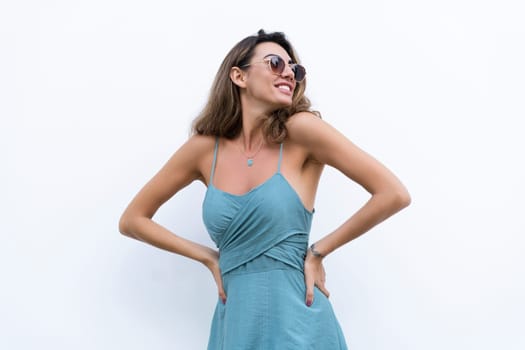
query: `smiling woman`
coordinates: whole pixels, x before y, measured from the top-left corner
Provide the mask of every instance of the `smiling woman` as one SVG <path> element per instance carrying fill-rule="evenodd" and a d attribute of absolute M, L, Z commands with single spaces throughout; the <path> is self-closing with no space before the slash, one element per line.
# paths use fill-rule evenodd
<path fill-rule="evenodd" d="M 347 348 L 344 336 L 328 298 L 323 261 L 331 252 L 360 235 L 409 204 L 410 198 L 405 188 L 391 172 L 319 117 L 304 94 L 306 86 L 306 71 L 283 33 L 266 33 L 262 31 L 243 39 L 227 54 L 215 78 L 207 104 L 193 124 L 194 134 L 168 161 L 165 165 L 138 193 L 122 215 L 119 227 L 123 234 L 203 263 L 211 272 L 217 286 L 219 296 L 212 321 L 208 350 L 285 349 L 313 349 L 338 350 Z M 372 196 L 361 208 L 335 230 L 309 246 L 309 237 L 318 183 L 325 164 L 332 166 L 367 190 Z M 197 244 L 174 234 L 151 219 L 159 207 L 180 190 L 197 179 L 208 185 L 203 205 L 204 223 L 218 250 Z"/>

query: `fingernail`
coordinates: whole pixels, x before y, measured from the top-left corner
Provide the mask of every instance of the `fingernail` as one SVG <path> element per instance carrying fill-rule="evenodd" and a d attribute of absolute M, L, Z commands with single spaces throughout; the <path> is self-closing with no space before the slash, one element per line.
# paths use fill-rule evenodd
<path fill-rule="evenodd" d="M 311 300 L 307 300 L 306 304 L 309 308 L 312 304 L 312 301 Z"/>
<path fill-rule="evenodd" d="M 226 304 L 226 298 L 222 298 L 222 303 L 225 304 Z"/>

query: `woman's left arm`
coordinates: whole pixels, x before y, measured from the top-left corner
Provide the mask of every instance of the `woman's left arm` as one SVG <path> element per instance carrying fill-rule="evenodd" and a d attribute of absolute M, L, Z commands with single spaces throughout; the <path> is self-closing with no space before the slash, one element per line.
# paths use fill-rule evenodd
<path fill-rule="evenodd" d="M 309 249 L 306 259 L 305 268 L 307 287 L 307 303 L 313 301 L 313 281 L 324 289 L 324 271 L 321 264 L 321 259 L 339 247 L 363 234 L 373 227 L 410 204 L 410 195 L 404 186 L 394 174 L 377 160 L 356 146 L 342 134 L 323 120 L 309 113 L 301 113 L 292 117 L 289 123 L 289 135 L 293 142 L 301 144 L 307 151 L 308 159 L 332 166 L 360 185 L 372 195 L 364 205 L 339 227 L 315 243 L 315 250 L 323 256 L 314 256 Z M 313 273 L 308 273 L 307 269 L 311 269 Z"/>

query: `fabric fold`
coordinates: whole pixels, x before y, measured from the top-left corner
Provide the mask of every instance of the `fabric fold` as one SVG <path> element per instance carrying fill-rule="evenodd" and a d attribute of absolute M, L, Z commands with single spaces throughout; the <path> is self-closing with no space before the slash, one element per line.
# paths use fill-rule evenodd
<path fill-rule="evenodd" d="M 284 262 L 293 267 L 302 268 L 302 257 L 306 249 L 312 218 L 312 213 L 308 212 L 300 202 L 295 191 L 280 173 L 276 173 L 262 185 L 244 195 L 233 195 L 220 190 L 212 186 L 208 189 L 204 203 L 206 216 L 203 218 L 210 235 L 219 249 L 220 253 L 220 263 L 221 272 L 225 274 L 239 266 L 267 252 L 276 259 Z M 271 249 L 294 236 L 290 243 L 297 253 L 291 256 L 282 248 Z M 214 202 L 217 196 L 228 201 L 227 205 L 216 207 L 207 204 Z"/>

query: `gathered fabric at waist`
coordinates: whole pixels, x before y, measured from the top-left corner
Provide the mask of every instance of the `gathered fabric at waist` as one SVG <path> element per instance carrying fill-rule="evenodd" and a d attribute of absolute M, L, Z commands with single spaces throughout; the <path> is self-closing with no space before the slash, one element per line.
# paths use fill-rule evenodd
<path fill-rule="evenodd" d="M 225 274 L 225 276 L 244 274 L 253 273 L 264 272 L 274 270 L 295 270 L 297 269 L 283 262 L 270 257 L 263 254 L 256 258 L 248 262 L 241 265 L 235 269 Z"/>
<path fill-rule="evenodd" d="M 241 264 L 235 268 L 222 275 L 229 275 L 261 272 L 279 269 L 289 269 L 298 270 L 302 272 L 304 267 L 304 261 L 307 245 L 308 236 L 304 234 L 296 234 L 289 237 L 250 260 Z"/>

